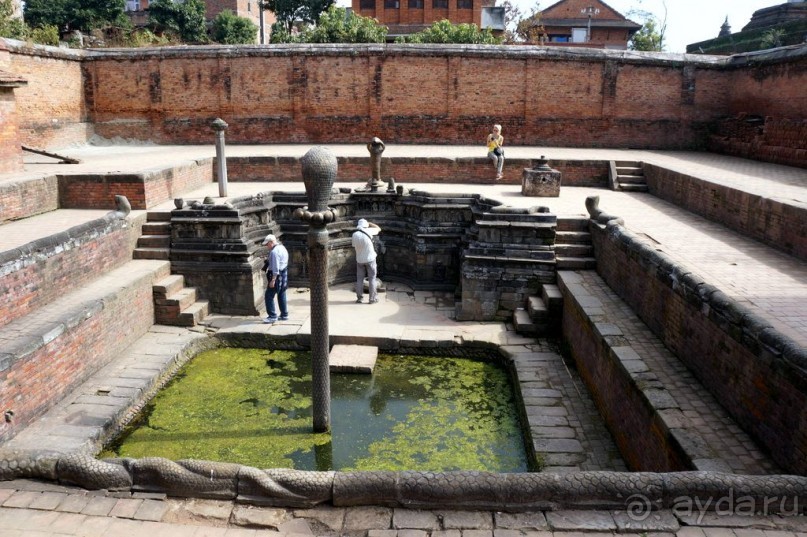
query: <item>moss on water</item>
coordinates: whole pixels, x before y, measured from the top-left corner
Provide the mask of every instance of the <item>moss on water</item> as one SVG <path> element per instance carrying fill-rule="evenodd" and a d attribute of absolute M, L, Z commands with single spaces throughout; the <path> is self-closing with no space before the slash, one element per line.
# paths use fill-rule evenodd
<path fill-rule="evenodd" d="M 281 467 L 314 470 L 484 470 L 502 472 L 528 471 L 527 459 L 507 372 L 496 364 L 464 359 L 380 355 L 374 375 L 332 374 L 331 434 L 311 433 L 311 379 L 310 354 L 297 352 L 222 348 L 197 355 L 147 407 L 134 425 L 101 456 L 189 458 L 234 462 L 262 468 Z"/>

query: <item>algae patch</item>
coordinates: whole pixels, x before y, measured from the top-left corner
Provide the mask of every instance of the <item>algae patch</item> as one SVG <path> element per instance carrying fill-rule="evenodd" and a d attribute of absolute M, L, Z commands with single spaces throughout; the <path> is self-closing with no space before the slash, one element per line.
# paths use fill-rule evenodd
<path fill-rule="evenodd" d="M 482 470 L 498 472 L 528 471 L 528 465 L 521 431 L 507 372 L 496 364 L 464 359 L 380 355 L 374 375 L 332 374 L 331 434 L 311 432 L 311 377 L 310 354 L 297 352 L 223 348 L 199 354 L 149 405 L 134 424 L 104 455 L 127 457 L 162 456 L 173 460 L 191 458 L 233 462 L 264 468 L 284 467 L 311 470 Z"/>

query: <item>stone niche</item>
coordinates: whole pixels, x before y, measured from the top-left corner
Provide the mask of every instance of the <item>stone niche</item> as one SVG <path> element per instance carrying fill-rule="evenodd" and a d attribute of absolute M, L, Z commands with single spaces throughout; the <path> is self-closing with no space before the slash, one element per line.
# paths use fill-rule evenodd
<path fill-rule="evenodd" d="M 380 225 L 386 252 L 378 256 L 379 274 L 387 282 L 404 283 L 417 290 L 441 290 L 458 294 L 458 318 L 465 320 L 502 320 L 508 318 L 541 283 L 555 282 L 554 244 L 556 217 L 543 209 L 512 209 L 476 194 L 438 194 L 414 190 L 404 194 L 339 191 L 334 189 L 328 202 L 338 218 L 327 226 L 329 234 L 328 284 L 355 282 L 355 255 L 350 241 L 359 217 Z M 256 315 L 263 301 L 264 279 L 261 269 L 268 250 L 260 243 L 268 233 L 275 233 L 290 252 L 289 282 L 292 287 L 308 287 L 307 225 L 293 217 L 294 210 L 307 204 L 305 193 L 273 192 L 231 200 L 231 206 L 195 206 L 172 211 L 171 271 L 184 275 L 188 284 L 196 287 L 202 297 L 210 301 L 213 311 L 228 314 Z"/>
<path fill-rule="evenodd" d="M 560 193 L 561 179 L 561 172 L 550 167 L 547 160 L 542 155 L 535 168 L 527 168 L 523 169 L 522 178 L 522 195 L 533 197 L 558 197 Z"/>

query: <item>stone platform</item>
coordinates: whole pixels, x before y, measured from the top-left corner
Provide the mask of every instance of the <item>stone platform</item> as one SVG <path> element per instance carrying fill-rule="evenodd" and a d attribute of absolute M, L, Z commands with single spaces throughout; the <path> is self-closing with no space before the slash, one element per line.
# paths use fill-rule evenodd
<path fill-rule="evenodd" d="M 359 373 L 372 374 L 374 370 L 378 354 L 378 348 L 373 346 L 355 345 L 345 345 L 337 344 L 332 347 L 329 356 L 330 371 L 340 373 Z"/>

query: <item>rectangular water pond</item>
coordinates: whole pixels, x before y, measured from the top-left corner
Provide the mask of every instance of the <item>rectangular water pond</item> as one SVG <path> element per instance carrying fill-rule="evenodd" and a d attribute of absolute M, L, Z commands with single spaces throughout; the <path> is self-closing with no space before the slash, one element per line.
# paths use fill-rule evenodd
<path fill-rule="evenodd" d="M 331 373 L 331 434 L 312 434 L 311 363 L 310 353 L 274 350 L 222 348 L 197 355 L 155 398 L 132 425 L 102 456 L 186 458 L 231 462 L 262 468 L 293 468 L 303 470 L 423 470 L 427 471 L 482 470 L 497 472 L 522 472 L 530 470 L 515 400 L 507 371 L 499 364 L 459 358 L 380 355 L 373 375 Z"/>

